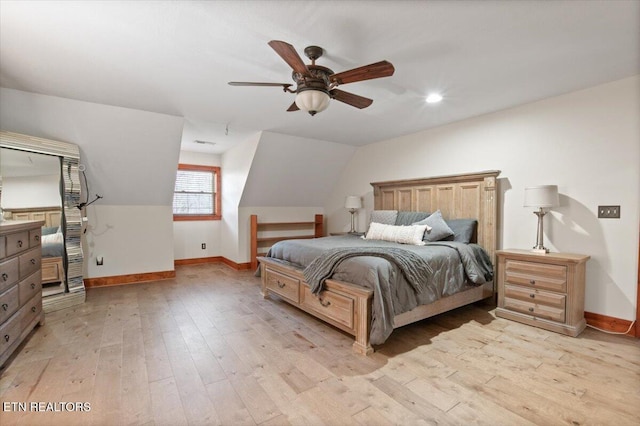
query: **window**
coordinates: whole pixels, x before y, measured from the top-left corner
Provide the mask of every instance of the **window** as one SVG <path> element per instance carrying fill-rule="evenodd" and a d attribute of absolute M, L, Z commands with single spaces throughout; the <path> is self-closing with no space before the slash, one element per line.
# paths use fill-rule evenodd
<path fill-rule="evenodd" d="M 221 220 L 220 167 L 193 165 L 183 164 L 179 164 L 175 184 L 173 204 L 173 213 L 174 221 L 205 220 Z"/>

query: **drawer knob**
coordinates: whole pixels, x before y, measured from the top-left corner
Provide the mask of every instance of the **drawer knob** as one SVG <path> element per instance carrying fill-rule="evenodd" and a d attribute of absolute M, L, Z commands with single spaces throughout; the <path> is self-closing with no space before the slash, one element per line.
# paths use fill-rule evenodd
<path fill-rule="evenodd" d="M 4 311 L 7 311 L 8 309 L 8 304 L 4 303 L 3 305 L 2 303 L 2 307 Z"/>
<path fill-rule="evenodd" d="M 30 263 L 33 265 L 37 264 L 36 263 L 36 259 L 35 258 L 31 258 L 33 259 L 30 259 Z"/>
<path fill-rule="evenodd" d="M 4 273 L 3 272 L 2 277 L 3 281 L 7 281 L 9 277 L 8 274 Z"/>
<path fill-rule="evenodd" d="M 530 294 L 530 296 L 529 294 L 530 298 L 535 298 L 535 294 Z"/>
<path fill-rule="evenodd" d="M 4 337 L 5 342 L 9 342 L 10 336 L 7 334 L 5 334 Z"/>
<path fill-rule="evenodd" d="M 535 285 L 536 283 L 536 281 L 532 279 L 533 280 L 531 280 L 528 282 L 532 285 Z"/>
<path fill-rule="evenodd" d="M 31 311 L 35 313 L 37 309 L 36 306 L 33 306 L 31 309 Z"/>
<path fill-rule="evenodd" d="M 31 283 L 31 288 L 34 289 L 35 289 L 36 285 L 35 283 Z"/>
<path fill-rule="evenodd" d="M 528 312 L 534 312 L 534 308 L 532 307 L 531 306 L 528 310 L 530 311 Z"/>
<path fill-rule="evenodd" d="M 284 288 L 286 285 L 287 284 L 280 282 L 278 279 L 277 284 L 279 288 Z"/>
<path fill-rule="evenodd" d="M 17 245 L 20 249 L 23 245 L 23 244 L 22 240 L 18 240 L 17 243 Z"/>
<path fill-rule="evenodd" d="M 331 302 L 328 300 L 324 300 L 321 298 L 319 298 L 319 302 L 323 307 L 327 307 L 331 305 Z"/>
<path fill-rule="evenodd" d="M 40 235 L 36 235 L 35 234 L 34 239 L 36 242 L 40 241 Z"/>

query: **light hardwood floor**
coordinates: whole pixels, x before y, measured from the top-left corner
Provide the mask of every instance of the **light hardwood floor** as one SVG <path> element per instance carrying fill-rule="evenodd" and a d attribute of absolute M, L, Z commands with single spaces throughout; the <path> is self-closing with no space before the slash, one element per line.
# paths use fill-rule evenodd
<path fill-rule="evenodd" d="M 90 402 L 90 412 L 0 411 L 0 425 L 109 425 L 128 424 L 161 425 L 201 424 L 246 425 L 427 425 L 431 424 L 542 425 L 633 425 L 640 421 L 640 341 L 629 337 L 608 335 L 588 328 L 576 339 L 495 317 L 491 307 L 473 305 L 401 328 L 369 358 L 351 353 L 352 338 L 276 299 L 261 299 L 258 279 L 247 272 L 236 272 L 221 264 L 179 266 L 176 279 L 142 284 L 88 290 L 86 304 L 46 315 L 46 325 L 36 329 L 0 374 L 0 397 L 4 411 L 11 402 Z"/>

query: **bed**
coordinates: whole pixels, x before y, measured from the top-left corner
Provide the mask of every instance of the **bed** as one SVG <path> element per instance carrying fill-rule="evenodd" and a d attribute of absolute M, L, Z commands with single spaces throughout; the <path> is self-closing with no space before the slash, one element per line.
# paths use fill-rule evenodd
<path fill-rule="evenodd" d="M 414 219 L 439 211 L 446 223 L 475 221 L 476 225 L 468 243 L 456 241 L 431 241 L 422 246 L 417 246 L 380 241 L 364 240 L 353 235 L 347 235 L 305 240 L 289 240 L 276 243 L 266 256 L 259 256 L 262 294 L 265 298 L 272 294 L 324 321 L 355 336 L 353 351 L 365 355 L 373 352 L 372 344 L 382 344 L 394 328 L 400 327 L 464 305 L 495 296 L 495 286 L 491 275 L 482 270 L 468 271 L 461 250 L 481 253 L 489 267 L 495 263 L 497 202 L 496 193 L 496 181 L 499 171 L 480 172 L 437 177 L 372 183 L 374 199 L 374 212 L 383 214 L 387 211 L 401 211 L 405 220 L 412 221 L 411 211 L 415 213 Z M 376 255 L 355 256 L 342 260 L 339 265 L 332 267 L 330 278 L 322 281 L 320 287 L 308 273 L 310 264 L 318 260 L 319 256 L 341 252 L 342 248 L 363 248 L 383 252 L 399 246 L 412 255 L 434 262 L 430 269 L 437 284 L 414 282 L 392 262 Z"/>

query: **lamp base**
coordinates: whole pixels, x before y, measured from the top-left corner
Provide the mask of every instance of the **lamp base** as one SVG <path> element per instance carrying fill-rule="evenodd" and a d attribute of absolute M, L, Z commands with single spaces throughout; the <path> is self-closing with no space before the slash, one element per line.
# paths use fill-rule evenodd
<path fill-rule="evenodd" d="M 539 254 L 545 254 L 549 253 L 549 249 L 545 248 L 533 248 L 532 247 L 531 252 Z"/>

